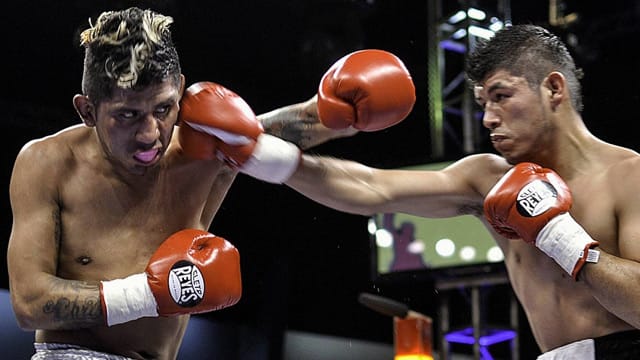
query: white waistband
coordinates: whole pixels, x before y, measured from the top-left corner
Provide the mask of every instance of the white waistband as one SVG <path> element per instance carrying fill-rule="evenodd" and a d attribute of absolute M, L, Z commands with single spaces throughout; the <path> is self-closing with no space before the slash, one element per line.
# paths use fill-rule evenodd
<path fill-rule="evenodd" d="M 73 359 L 84 360 L 90 359 L 95 360 L 134 360 L 129 358 L 117 355 L 100 352 L 79 346 L 70 344 L 56 343 L 39 343 L 37 342 L 33 344 L 36 351 L 31 358 L 31 360 L 55 360 L 60 359 L 69 360 Z"/>
<path fill-rule="evenodd" d="M 537 358 L 539 360 L 595 360 L 595 345 L 593 339 L 587 339 L 585 340 L 577 341 L 554 349 L 544 353 Z"/>

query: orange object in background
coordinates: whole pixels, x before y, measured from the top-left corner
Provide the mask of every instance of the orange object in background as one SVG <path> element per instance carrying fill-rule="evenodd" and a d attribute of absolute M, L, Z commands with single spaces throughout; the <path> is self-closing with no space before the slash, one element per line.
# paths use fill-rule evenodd
<path fill-rule="evenodd" d="M 410 317 L 406 318 L 394 317 L 394 341 L 395 355 L 394 360 L 433 360 L 432 345 L 432 318 L 426 317 Z"/>

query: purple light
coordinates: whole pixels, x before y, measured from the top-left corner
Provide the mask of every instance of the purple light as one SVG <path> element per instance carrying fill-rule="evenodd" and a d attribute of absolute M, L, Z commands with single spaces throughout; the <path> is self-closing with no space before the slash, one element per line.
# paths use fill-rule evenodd
<path fill-rule="evenodd" d="M 516 331 L 512 330 L 498 329 L 487 330 L 487 332 L 479 337 L 478 344 L 482 346 L 489 346 L 501 342 L 513 339 L 516 335 Z M 473 328 L 469 327 L 461 330 L 451 332 L 445 335 L 445 339 L 449 342 L 468 344 L 474 344 L 475 341 L 473 333 Z"/>
<path fill-rule="evenodd" d="M 440 42 L 440 47 L 446 50 L 462 54 L 466 53 L 467 49 L 465 45 L 461 43 L 449 40 L 444 40 Z"/>
<path fill-rule="evenodd" d="M 492 358 L 486 347 L 494 344 L 514 339 L 517 335 L 516 331 L 503 329 L 491 329 L 484 331 L 483 335 L 479 336 L 478 343 L 480 346 L 480 350 L 483 359 L 491 360 Z M 458 343 L 470 345 L 474 344 L 475 340 L 473 332 L 473 328 L 469 327 L 464 329 L 447 333 L 445 336 L 446 341 L 450 343 Z"/>

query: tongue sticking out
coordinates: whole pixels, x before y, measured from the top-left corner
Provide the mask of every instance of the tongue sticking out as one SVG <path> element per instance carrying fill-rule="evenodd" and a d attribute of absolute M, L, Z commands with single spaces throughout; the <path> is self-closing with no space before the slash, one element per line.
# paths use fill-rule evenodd
<path fill-rule="evenodd" d="M 158 150 L 156 149 L 146 151 L 137 153 L 135 156 L 136 159 L 142 162 L 146 163 L 150 162 L 155 159 L 156 155 L 158 154 Z"/>

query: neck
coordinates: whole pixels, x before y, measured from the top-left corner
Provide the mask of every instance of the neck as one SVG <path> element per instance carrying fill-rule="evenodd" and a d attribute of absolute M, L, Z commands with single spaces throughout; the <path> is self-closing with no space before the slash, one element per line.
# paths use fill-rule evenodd
<path fill-rule="evenodd" d="M 571 177 L 582 168 L 589 165 L 598 154 L 600 145 L 602 141 L 595 137 L 587 128 L 581 118 L 577 114 L 577 118 L 569 121 L 564 121 L 561 126 L 555 130 L 555 135 L 550 145 L 537 156 L 539 159 L 535 162 L 543 166 L 548 167 L 553 169 L 566 179 Z"/>

